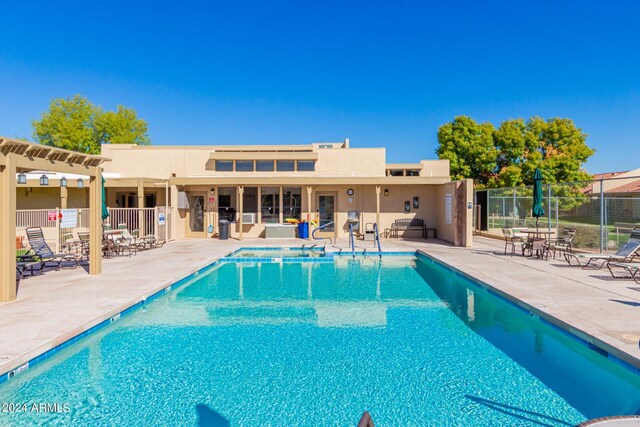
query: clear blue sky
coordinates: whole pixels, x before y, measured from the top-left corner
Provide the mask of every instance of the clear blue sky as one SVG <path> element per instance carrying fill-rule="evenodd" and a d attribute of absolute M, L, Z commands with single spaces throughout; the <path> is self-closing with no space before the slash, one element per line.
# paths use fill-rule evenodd
<path fill-rule="evenodd" d="M 50 99 L 80 93 L 108 110 L 120 103 L 133 108 L 148 122 L 153 144 L 244 144 L 303 143 L 351 139 L 352 146 L 386 146 L 388 162 L 406 162 L 435 157 L 437 127 L 462 113 L 497 125 L 503 119 L 536 115 L 570 117 L 589 135 L 588 143 L 598 151 L 586 166 L 591 173 L 640 167 L 640 1 L 606 2 L 554 0 L 527 2 L 384 1 L 207 2 L 115 1 L 96 3 L 81 1 L 33 2 L 9 1 L 0 3 L 0 135 L 31 138 L 31 121 L 47 109 Z"/>

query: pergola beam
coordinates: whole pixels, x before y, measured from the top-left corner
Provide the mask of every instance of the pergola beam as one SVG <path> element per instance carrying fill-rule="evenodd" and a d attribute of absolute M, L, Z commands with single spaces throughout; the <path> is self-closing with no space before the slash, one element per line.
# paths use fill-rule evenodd
<path fill-rule="evenodd" d="M 4 165 L 0 167 L 0 302 L 15 300 L 17 291 L 15 275 L 16 275 L 16 212 L 16 154 L 10 153 L 2 157 L 4 161 Z"/>

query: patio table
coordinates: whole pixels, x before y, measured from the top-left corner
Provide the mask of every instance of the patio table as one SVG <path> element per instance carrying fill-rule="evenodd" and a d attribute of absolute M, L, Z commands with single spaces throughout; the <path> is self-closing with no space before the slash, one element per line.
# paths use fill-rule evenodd
<path fill-rule="evenodd" d="M 527 230 L 523 232 L 527 235 L 527 241 L 523 249 L 523 256 L 525 250 L 530 250 L 530 256 L 534 256 L 538 258 L 543 259 L 548 250 L 547 238 L 556 232 L 552 230 Z"/>

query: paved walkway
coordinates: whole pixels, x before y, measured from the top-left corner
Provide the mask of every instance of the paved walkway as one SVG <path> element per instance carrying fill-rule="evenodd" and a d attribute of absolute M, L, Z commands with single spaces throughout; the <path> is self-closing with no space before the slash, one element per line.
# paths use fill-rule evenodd
<path fill-rule="evenodd" d="M 208 265 L 220 257 L 243 246 L 300 246 L 308 241 L 298 239 L 271 241 L 260 239 L 243 241 L 208 239 L 189 239 L 168 243 L 162 248 L 141 252 L 136 256 L 104 260 L 102 276 L 89 276 L 84 269 L 49 271 L 44 275 L 27 278 L 21 282 L 16 302 L 0 303 L 0 374 L 13 369 L 147 297 L 170 284 Z M 502 255 L 502 242 L 476 237 L 473 248 L 456 248 L 437 241 L 383 240 L 383 251 L 420 249 L 450 265 L 478 278 L 497 290 L 520 300 L 537 310 L 544 316 L 553 316 L 609 351 L 640 367 L 640 286 L 628 281 L 611 281 L 606 270 L 589 271 L 567 267 L 563 261 L 540 261 Z M 349 248 L 346 240 L 326 248 L 333 251 Z M 359 250 L 375 251 L 370 242 L 358 241 Z"/>

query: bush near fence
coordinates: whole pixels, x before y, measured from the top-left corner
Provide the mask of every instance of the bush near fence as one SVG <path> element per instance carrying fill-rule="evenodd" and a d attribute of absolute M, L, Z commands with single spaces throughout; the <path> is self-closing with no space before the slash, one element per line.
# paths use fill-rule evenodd
<path fill-rule="evenodd" d="M 598 226 L 581 224 L 571 224 L 569 228 L 574 228 L 576 232 L 572 245 L 574 248 L 583 249 L 599 249 L 600 233 L 600 227 Z"/>

